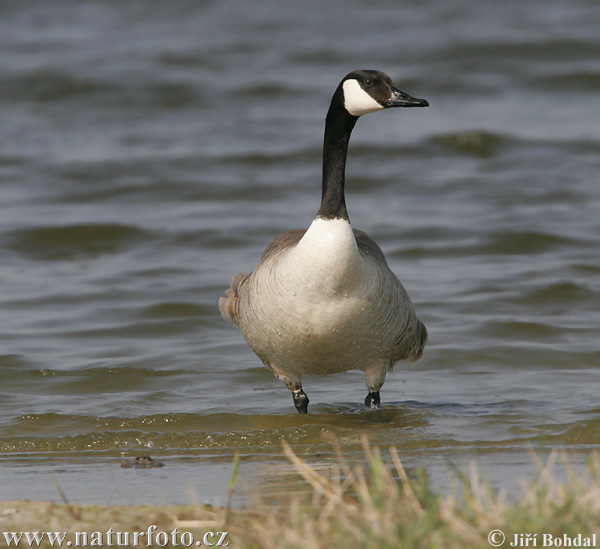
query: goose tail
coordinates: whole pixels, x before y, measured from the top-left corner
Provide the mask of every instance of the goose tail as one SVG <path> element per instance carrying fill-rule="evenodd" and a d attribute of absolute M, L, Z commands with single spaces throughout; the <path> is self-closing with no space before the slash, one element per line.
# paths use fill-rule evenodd
<path fill-rule="evenodd" d="M 426 344 L 428 340 L 428 335 L 427 330 L 425 326 L 422 322 L 418 320 L 417 323 L 417 344 L 414 349 L 414 352 L 412 360 L 413 363 L 421 359 Z"/>
<path fill-rule="evenodd" d="M 223 319 L 237 325 L 237 316 L 239 301 L 239 295 L 238 291 L 240 285 L 247 277 L 244 272 L 240 272 L 232 278 L 230 288 L 225 291 L 226 297 L 220 297 L 218 305 L 219 306 L 219 310 Z"/>

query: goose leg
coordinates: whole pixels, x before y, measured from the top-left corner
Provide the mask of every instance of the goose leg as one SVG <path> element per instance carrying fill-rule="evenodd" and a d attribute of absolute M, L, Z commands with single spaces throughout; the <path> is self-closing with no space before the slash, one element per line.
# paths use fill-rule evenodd
<path fill-rule="evenodd" d="M 385 380 L 386 373 L 390 366 L 388 362 L 384 360 L 379 360 L 363 368 L 366 378 L 366 385 L 369 392 L 364 401 L 367 408 L 372 409 L 376 409 L 380 407 L 380 394 L 379 392 Z"/>
<path fill-rule="evenodd" d="M 297 410 L 301 414 L 308 414 L 308 409 L 309 399 L 305 392 L 304 392 L 301 387 L 297 389 L 292 389 L 292 392 L 294 404 Z"/>
<path fill-rule="evenodd" d="M 277 378 L 283 382 L 292 393 L 294 404 L 299 414 L 308 414 L 308 409 L 309 399 L 302 389 L 301 381 L 299 377 L 296 376 L 292 377 L 287 373 L 273 364 L 267 362 L 263 362 L 274 374 Z"/>
<path fill-rule="evenodd" d="M 365 399 L 365 404 L 368 408 L 372 409 L 376 409 L 380 407 L 380 395 L 379 391 L 373 391 L 368 393 L 367 397 Z"/>

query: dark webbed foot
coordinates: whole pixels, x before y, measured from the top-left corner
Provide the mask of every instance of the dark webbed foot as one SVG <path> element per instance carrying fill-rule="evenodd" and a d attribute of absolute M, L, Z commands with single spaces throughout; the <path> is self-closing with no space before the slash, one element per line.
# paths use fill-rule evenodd
<path fill-rule="evenodd" d="M 368 408 L 372 409 L 376 409 L 380 407 L 380 396 L 379 391 L 375 391 L 377 392 L 369 392 L 366 398 L 365 399 L 365 404 Z"/>
<path fill-rule="evenodd" d="M 307 414 L 308 410 L 309 398 L 301 388 L 293 391 L 292 392 L 295 407 L 300 414 Z"/>

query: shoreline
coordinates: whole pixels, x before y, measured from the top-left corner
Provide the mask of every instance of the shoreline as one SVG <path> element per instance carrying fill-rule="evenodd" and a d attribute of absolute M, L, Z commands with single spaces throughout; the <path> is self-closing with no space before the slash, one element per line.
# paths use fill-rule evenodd
<path fill-rule="evenodd" d="M 423 472 L 409 478 L 395 448 L 390 448 L 384 460 L 381 452 L 364 442 L 364 449 L 369 465 L 351 468 L 339 452 L 337 472 L 320 472 L 299 457 L 285 444 L 283 450 L 298 474 L 299 493 L 281 498 L 277 506 L 264 504 L 257 493 L 253 504 L 237 509 L 206 504 L 160 505 L 106 505 L 58 503 L 24 500 L 0 501 L 0 544 L 25 547 L 88 546 L 154 547 L 217 546 L 252 548 L 318 547 L 371 548 L 414 546 L 451 547 L 528 546 L 553 546 L 564 545 L 595 546 L 597 539 L 597 517 L 600 510 L 600 458 L 594 454 L 582 474 L 570 473 L 567 483 L 555 479 L 553 468 L 560 459 L 568 464 L 567 452 L 553 451 L 546 464 L 539 464 L 538 479 L 524 487 L 523 496 L 511 499 L 482 480 L 474 466 L 468 474 L 453 480 L 453 488 L 448 495 L 432 490 Z M 230 487 L 235 489 L 235 474 Z"/>

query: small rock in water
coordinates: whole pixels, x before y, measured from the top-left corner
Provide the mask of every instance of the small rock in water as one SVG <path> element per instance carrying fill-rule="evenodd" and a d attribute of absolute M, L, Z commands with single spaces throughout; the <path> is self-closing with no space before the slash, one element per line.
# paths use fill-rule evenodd
<path fill-rule="evenodd" d="M 154 460 L 148 455 L 141 455 L 143 456 L 138 456 L 131 462 L 124 459 L 121 463 L 121 468 L 159 468 L 165 466 L 162 462 Z"/>

